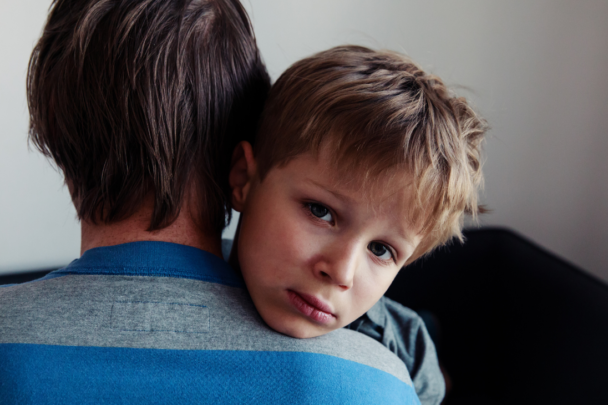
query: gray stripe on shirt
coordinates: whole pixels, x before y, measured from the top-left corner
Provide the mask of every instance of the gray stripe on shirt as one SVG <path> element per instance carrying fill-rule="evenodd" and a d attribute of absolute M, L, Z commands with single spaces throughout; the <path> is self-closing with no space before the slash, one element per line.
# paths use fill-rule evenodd
<path fill-rule="evenodd" d="M 231 350 L 307 352 L 331 355 L 379 369 L 393 375 L 408 384 L 412 383 L 404 363 L 383 345 L 364 335 L 350 330 L 342 329 L 312 339 L 296 339 L 275 332 L 266 326 L 256 311 L 246 290 L 214 283 L 182 278 L 96 275 L 68 275 L 60 277 L 0 289 L 0 343 L 22 343 L 56 345 L 112 347 L 187 350 Z"/>

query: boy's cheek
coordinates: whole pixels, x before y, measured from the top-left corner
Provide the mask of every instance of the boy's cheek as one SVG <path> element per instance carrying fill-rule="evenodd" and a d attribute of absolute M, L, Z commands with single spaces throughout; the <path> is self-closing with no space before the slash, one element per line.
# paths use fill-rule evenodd
<path fill-rule="evenodd" d="M 251 220 L 245 219 L 239 241 L 239 258 L 241 262 L 241 267 L 245 267 L 254 271 L 263 273 L 274 272 L 277 279 L 281 278 L 281 271 L 293 266 L 305 249 L 302 237 L 288 222 L 277 216 L 264 219 L 258 216 Z"/>
<path fill-rule="evenodd" d="M 301 224 L 302 218 L 290 212 L 275 216 L 267 226 L 268 232 L 266 236 L 272 242 L 273 250 L 271 253 L 276 260 L 280 260 L 285 263 L 292 263 L 297 262 L 308 255 L 310 250 L 316 245 L 316 241 L 312 239 L 307 230 L 305 224 Z"/>
<path fill-rule="evenodd" d="M 392 283 L 397 273 L 380 277 L 376 277 L 358 280 L 355 280 L 355 285 L 353 293 L 353 303 L 361 303 L 362 305 L 358 309 L 357 313 L 353 314 L 354 318 L 349 323 L 353 321 L 373 307 L 384 295 Z"/>

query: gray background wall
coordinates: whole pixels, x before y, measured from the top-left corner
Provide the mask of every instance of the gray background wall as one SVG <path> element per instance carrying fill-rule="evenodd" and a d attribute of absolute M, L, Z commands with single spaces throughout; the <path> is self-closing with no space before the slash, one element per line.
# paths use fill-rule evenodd
<path fill-rule="evenodd" d="M 486 147 L 486 186 L 482 200 L 493 210 L 481 220 L 482 225 L 500 225 L 513 229 L 598 277 L 608 280 L 608 73 L 608 2 L 601 0 L 560 1 L 556 0 L 474 0 L 452 1 L 428 0 L 252 0 L 245 4 L 252 18 L 262 52 L 274 80 L 293 62 L 312 53 L 343 43 L 353 43 L 405 52 L 429 70 L 442 76 L 448 84 L 461 87 L 460 93 L 470 98 L 492 126 Z M 35 151 L 29 151 L 26 142 L 28 121 L 24 81 L 29 55 L 44 23 L 49 0 L 0 1 L 0 227 L 0 272 L 14 272 L 62 265 L 77 257 L 79 250 L 79 230 L 67 191 L 59 174 Z"/>

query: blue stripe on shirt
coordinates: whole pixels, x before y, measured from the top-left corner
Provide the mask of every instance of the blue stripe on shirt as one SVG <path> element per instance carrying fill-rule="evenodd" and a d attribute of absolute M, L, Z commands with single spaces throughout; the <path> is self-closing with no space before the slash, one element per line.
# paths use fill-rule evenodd
<path fill-rule="evenodd" d="M 159 404 L 177 403 L 184 404 L 273 404 L 277 403 L 300 404 L 365 404 L 372 399 L 379 404 L 420 404 L 413 388 L 390 374 L 362 364 L 332 356 L 313 353 L 284 352 L 171 350 L 40 345 L 26 344 L 0 344 L 0 403 L 41 404 L 129 404 L 136 403 Z"/>

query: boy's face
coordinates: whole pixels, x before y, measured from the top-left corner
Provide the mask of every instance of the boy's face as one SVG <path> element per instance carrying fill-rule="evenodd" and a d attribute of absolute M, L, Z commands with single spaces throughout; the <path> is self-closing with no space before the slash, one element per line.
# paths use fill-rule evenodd
<path fill-rule="evenodd" d="M 242 274 L 257 310 L 270 327 L 287 335 L 300 338 L 316 337 L 347 325 L 371 308 L 384 294 L 402 266 L 419 256 L 415 252 L 422 238 L 417 229 L 405 219 L 410 199 L 410 188 L 402 176 L 394 176 L 397 180 L 378 178 L 371 192 L 358 186 L 357 175 L 337 177 L 331 163 L 331 156 L 322 150 L 317 159 L 311 154 L 300 155 L 284 166 L 271 169 L 262 183 L 256 176 L 250 176 L 246 186 L 233 193 L 233 202 L 237 210 L 241 211 L 240 228 L 238 236 L 238 257 Z M 248 173 L 255 173 L 255 160 L 251 157 L 253 169 Z"/>

